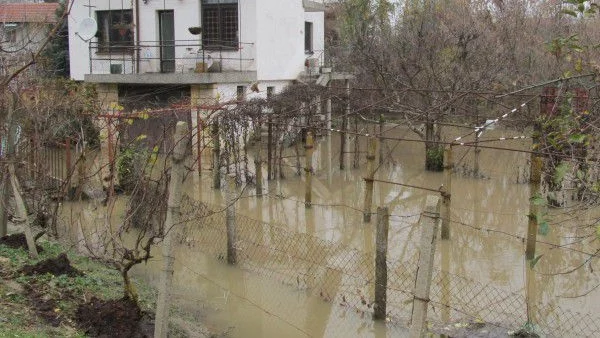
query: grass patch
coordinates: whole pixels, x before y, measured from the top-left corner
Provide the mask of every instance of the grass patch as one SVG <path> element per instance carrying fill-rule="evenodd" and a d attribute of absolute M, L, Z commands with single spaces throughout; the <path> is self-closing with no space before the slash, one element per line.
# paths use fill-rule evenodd
<path fill-rule="evenodd" d="M 119 272 L 100 261 L 76 254 L 56 243 L 45 241 L 37 241 L 43 250 L 37 259 L 31 259 L 25 249 L 20 248 L 16 249 L 0 244 L 0 337 L 84 337 L 85 333 L 78 329 L 72 319 L 78 305 L 95 297 L 102 299 L 120 299 L 123 295 L 123 283 Z M 65 275 L 56 276 L 49 274 L 27 276 L 20 273 L 20 269 L 26 265 L 32 265 L 49 258 L 53 258 L 66 251 L 70 263 L 84 275 L 72 277 Z M 144 284 L 135 283 L 140 297 L 139 304 L 142 311 L 153 311 L 155 307 L 155 293 L 153 289 Z M 50 314 L 54 320 L 49 321 L 44 314 Z M 46 312 L 40 315 L 40 308 Z"/>

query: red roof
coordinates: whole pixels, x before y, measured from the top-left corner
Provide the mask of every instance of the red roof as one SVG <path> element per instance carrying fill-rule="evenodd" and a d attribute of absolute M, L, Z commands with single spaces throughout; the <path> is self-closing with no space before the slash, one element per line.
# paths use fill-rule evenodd
<path fill-rule="evenodd" d="M 7 4 L 0 4 L 0 23 L 20 23 L 25 22 L 48 23 L 55 23 L 57 20 L 55 12 L 60 5 L 57 3 L 11 3 Z"/>

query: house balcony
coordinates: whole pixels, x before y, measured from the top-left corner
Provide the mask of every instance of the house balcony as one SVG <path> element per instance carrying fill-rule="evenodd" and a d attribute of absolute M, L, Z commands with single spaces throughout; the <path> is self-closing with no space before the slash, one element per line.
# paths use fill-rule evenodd
<path fill-rule="evenodd" d="M 134 45 L 124 43 L 118 44 L 109 44 L 94 42 L 90 42 L 89 47 L 90 63 L 89 74 L 85 74 L 85 81 L 95 83 L 138 84 L 203 84 L 226 83 L 240 83 L 256 81 L 257 75 L 254 57 L 255 53 L 253 43 L 236 43 L 215 41 L 181 40 L 173 41 L 141 41 Z"/>

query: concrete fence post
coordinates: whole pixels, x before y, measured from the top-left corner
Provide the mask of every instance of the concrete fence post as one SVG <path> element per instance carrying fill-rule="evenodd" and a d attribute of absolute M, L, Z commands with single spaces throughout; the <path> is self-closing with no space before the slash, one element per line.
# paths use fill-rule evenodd
<path fill-rule="evenodd" d="M 171 176 L 169 184 L 168 207 L 164 227 L 163 250 L 164 268 L 161 280 L 157 302 L 154 337 L 162 338 L 167 337 L 168 329 L 170 294 L 173 275 L 174 259 L 171 244 L 174 233 L 174 227 L 179 223 L 180 207 L 184 174 L 184 164 L 186 153 L 188 130 L 186 122 L 179 121 L 176 126 L 175 135 L 174 139 L 175 143 L 171 160 Z"/>
<path fill-rule="evenodd" d="M 436 237 L 440 213 L 440 197 L 433 195 L 428 195 L 426 201 L 426 205 L 419 222 L 421 229 L 421 234 L 418 269 L 415 284 L 411 326 L 410 328 L 409 337 L 414 338 L 423 337 L 427 329 L 426 322 L 432 276 L 434 259 L 436 244 Z"/>

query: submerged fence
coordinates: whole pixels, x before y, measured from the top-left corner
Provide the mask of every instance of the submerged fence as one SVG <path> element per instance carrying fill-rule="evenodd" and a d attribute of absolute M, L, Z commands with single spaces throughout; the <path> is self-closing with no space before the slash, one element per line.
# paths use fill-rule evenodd
<path fill-rule="evenodd" d="M 448 272 L 437 266 L 432 270 L 430 299 L 421 299 L 415 296 L 416 277 L 419 270 L 418 255 L 412 255 L 409 260 L 387 260 L 387 303 L 386 324 L 389 330 L 405 332 L 412 322 L 413 302 L 424 301 L 428 303 L 427 319 L 432 325 L 428 329 L 435 332 L 465 335 L 479 331 L 504 335 L 510 332 L 517 335 L 520 329 L 527 328 L 548 336 L 597 336 L 600 332 L 600 321 L 592 316 L 575 313 L 556 306 L 546 306 L 528 301 L 525 290 L 513 292 Z M 236 235 L 235 245 L 238 267 L 276 280 L 292 288 L 320 298 L 338 308 L 352 311 L 362 315 L 372 315 L 376 306 L 372 293 L 376 286 L 375 255 L 338 243 L 329 242 L 309 234 L 295 232 L 282 225 L 258 220 L 237 213 L 235 217 Z M 227 253 L 227 219 L 224 207 L 210 206 L 187 197 L 181 205 L 186 224 L 178 235 L 181 244 L 191 246 L 225 262 Z M 442 243 L 439 253 L 442 262 L 447 254 Z"/>

